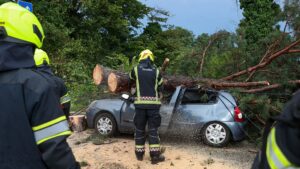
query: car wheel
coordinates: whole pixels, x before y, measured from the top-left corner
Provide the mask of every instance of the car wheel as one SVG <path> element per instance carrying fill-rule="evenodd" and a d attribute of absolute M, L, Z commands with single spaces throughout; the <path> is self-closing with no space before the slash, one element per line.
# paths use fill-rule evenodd
<path fill-rule="evenodd" d="M 101 135 L 106 136 L 110 136 L 108 137 L 115 135 L 116 133 L 117 126 L 114 118 L 111 114 L 107 113 L 102 113 L 98 115 L 95 121 L 95 130 Z"/>
<path fill-rule="evenodd" d="M 227 126 L 221 123 L 217 122 L 212 122 L 207 124 L 203 127 L 201 135 L 205 144 L 215 147 L 222 147 L 228 144 L 230 140 L 231 137 L 230 132 Z"/>

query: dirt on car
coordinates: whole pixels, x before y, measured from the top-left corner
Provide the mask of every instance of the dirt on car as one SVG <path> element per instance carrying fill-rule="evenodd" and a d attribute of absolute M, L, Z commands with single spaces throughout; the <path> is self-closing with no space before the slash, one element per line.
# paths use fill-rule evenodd
<path fill-rule="evenodd" d="M 191 140 L 186 138 L 165 136 L 161 138 L 161 144 L 166 150 L 164 154 L 167 161 L 152 165 L 150 161 L 149 150 L 146 148 L 146 153 L 143 161 L 136 160 L 134 153 L 134 144 L 133 135 L 122 135 L 112 138 L 104 138 L 94 133 L 93 129 L 87 131 L 76 133 L 69 137 L 68 141 L 74 153 L 77 160 L 81 165 L 83 169 L 164 169 L 187 169 L 185 168 L 194 169 L 246 169 L 251 168 L 251 165 L 255 157 L 257 149 L 254 145 L 244 141 L 230 144 L 223 148 L 216 148 L 210 147 L 196 140 Z"/>

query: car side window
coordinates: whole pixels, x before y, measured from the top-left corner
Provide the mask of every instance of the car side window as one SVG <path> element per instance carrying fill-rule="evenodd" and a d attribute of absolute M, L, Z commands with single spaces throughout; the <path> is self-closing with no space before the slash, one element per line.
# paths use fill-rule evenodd
<path fill-rule="evenodd" d="M 204 90 L 194 89 L 187 89 L 185 92 L 181 101 L 181 104 L 209 104 L 216 103 L 217 101 L 217 92 Z"/>

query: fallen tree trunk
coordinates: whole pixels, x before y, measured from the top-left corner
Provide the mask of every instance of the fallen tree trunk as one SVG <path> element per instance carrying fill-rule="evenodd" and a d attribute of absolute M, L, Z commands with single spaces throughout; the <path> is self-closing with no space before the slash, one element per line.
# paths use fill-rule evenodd
<path fill-rule="evenodd" d="M 265 81 L 253 82 L 233 82 L 221 81 L 212 79 L 200 78 L 195 79 L 190 77 L 184 76 L 177 76 L 163 75 L 164 82 L 163 84 L 164 90 L 169 91 L 173 91 L 175 90 L 177 86 L 194 87 L 199 86 L 203 86 L 212 88 L 217 89 L 236 88 L 237 87 L 246 88 L 258 86 L 265 86 L 269 85 L 269 82 Z M 115 72 L 117 71 L 110 73 L 109 77 L 108 78 L 108 84 L 107 84 L 109 89 L 112 93 L 129 92 L 130 90 L 130 82 L 129 75 L 125 73 L 121 72 Z"/>
<path fill-rule="evenodd" d="M 108 78 L 109 74 L 113 72 L 113 70 L 109 68 L 101 66 L 102 65 L 97 64 L 94 69 L 93 72 L 93 79 L 95 84 L 98 85 L 103 84 L 108 82 Z"/>

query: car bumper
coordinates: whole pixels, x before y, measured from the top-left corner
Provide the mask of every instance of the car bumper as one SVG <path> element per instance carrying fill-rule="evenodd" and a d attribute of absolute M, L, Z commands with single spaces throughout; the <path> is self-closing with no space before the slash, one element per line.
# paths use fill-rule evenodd
<path fill-rule="evenodd" d="M 245 130 L 246 129 L 244 129 L 247 124 L 247 121 L 243 122 L 223 122 L 227 125 L 231 132 L 233 141 L 239 141 L 244 139 L 246 135 Z"/>

